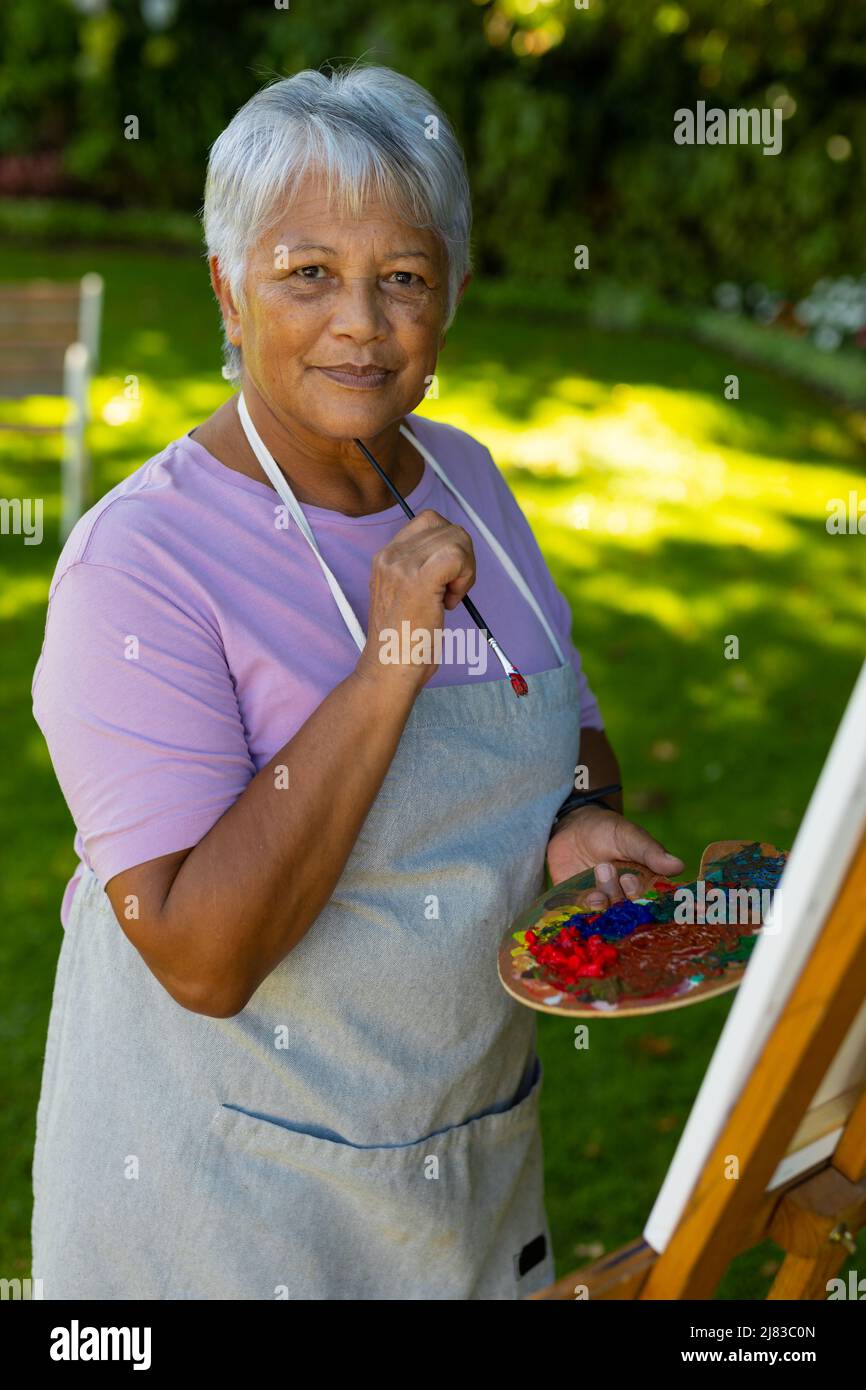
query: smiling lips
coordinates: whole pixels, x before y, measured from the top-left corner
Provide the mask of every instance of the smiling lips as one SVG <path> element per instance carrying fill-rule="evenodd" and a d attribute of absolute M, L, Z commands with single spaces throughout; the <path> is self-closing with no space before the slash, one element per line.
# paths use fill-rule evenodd
<path fill-rule="evenodd" d="M 391 370 L 375 364 L 362 364 L 345 363 L 332 366 L 321 366 L 317 368 L 333 381 L 353 389 L 366 390 L 376 389 L 384 385 L 393 374 Z"/>

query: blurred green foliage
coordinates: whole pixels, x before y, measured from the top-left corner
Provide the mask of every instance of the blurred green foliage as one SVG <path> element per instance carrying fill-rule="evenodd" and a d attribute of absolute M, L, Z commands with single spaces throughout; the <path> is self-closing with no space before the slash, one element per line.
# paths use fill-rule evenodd
<path fill-rule="evenodd" d="M 386 0 L 365 7 L 352 0 L 287 0 L 288 9 L 253 0 L 41 0 L 5 0 L 0 15 L 0 188 L 22 193 L 47 191 L 26 185 L 26 161 L 10 181 L 9 156 L 57 154 L 57 190 L 117 205 L 195 211 L 200 205 L 207 148 L 238 107 L 267 80 L 307 67 L 359 58 L 396 67 L 426 85 L 453 120 L 466 150 L 476 204 L 475 260 L 481 273 L 564 282 L 574 277 L 574 245 L 588 244 L 591 267 L 683 299 L 703 299 L 719 279 L 760 280 L 793 297 L 806 291 L 819 275 L 858 270 L 866 237 L 862 160 L 866 129 L 863 95 L 866 35 L 857 6 L 822 0 L 589 0 L 585 10 L 566 0 Z M 676 146 L 673 113 L 700 100 L 719 107 L 783 107 L 783 151 L 768 158 L 759 146 Z M 123 122 L 130 114 L 139 117 L 139 139 L 125 139 Z"/>

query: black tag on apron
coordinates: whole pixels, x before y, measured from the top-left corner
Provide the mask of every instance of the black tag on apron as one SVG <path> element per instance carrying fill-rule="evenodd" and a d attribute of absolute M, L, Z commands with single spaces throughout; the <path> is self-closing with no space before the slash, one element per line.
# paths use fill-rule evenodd
<path fill-rule="evenodd" d="M 542 1233 L 524 1246 L 519 1255 L 515 1256 L 516 1277 L 520 1279 L 539 1264 L 547 1256 L 546 1236 Z"/>

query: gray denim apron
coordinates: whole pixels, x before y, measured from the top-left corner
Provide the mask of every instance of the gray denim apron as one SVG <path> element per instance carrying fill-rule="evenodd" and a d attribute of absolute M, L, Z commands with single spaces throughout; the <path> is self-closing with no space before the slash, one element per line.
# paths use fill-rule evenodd
<path fill-rule="evenodd" d="M 48 1299 L 186 1299 L 509 1300 L 537 1290 L 554 1279 L 550 1235 L 545 1213 L 534 1012 L 514 1003 L 497 982 L 497 947 L 504 928 L 543 888 L 546 845 L 553 815 L 571 787 L 579 740 L 578 681 L 520 575 L 514 582 L 547 630 L 561 664 L 530 678 L 528 698 L 517 699 L 505 678 L 421 690 L 387 774 L 329 902 L 308 932 L 235 1017 L 216 1019 L 184 1011 L 159 984 L 119 926 L 100 881 L 85 867 L 76 889 L 57 967 L 38 1113 L 34 1160 L 33 1267 Z M 431 455 L 404 429 L 448 487 L 464 502 Z M 467 506 L 496 555 L 500 544 Z"/>

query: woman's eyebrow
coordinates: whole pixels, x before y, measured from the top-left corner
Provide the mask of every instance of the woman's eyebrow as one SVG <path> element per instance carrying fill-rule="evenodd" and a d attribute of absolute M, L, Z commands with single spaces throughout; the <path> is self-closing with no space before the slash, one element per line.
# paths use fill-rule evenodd
<path fill-rule="evenodd" d="M 290 248 L 290 254 L 305 252 L 319 251 L 332 256 L 336 256 L 340 253 L 334 248 L 316 243 L 304 242 L 297 244 Z M 406 258 L 422 258 L 429 261 L 431 257 L 424 250 L 391 250 L 385 253 L 385 259 Z"/>
<path fill-rule="evenodd" d="M 318 244 L 306 242 L 301 242 L 290 248 L 290 254 L 299 252 L 316 251 L 321 251 L 327 254 L 335 256 L 339 254 L 334 248 Z"/>

